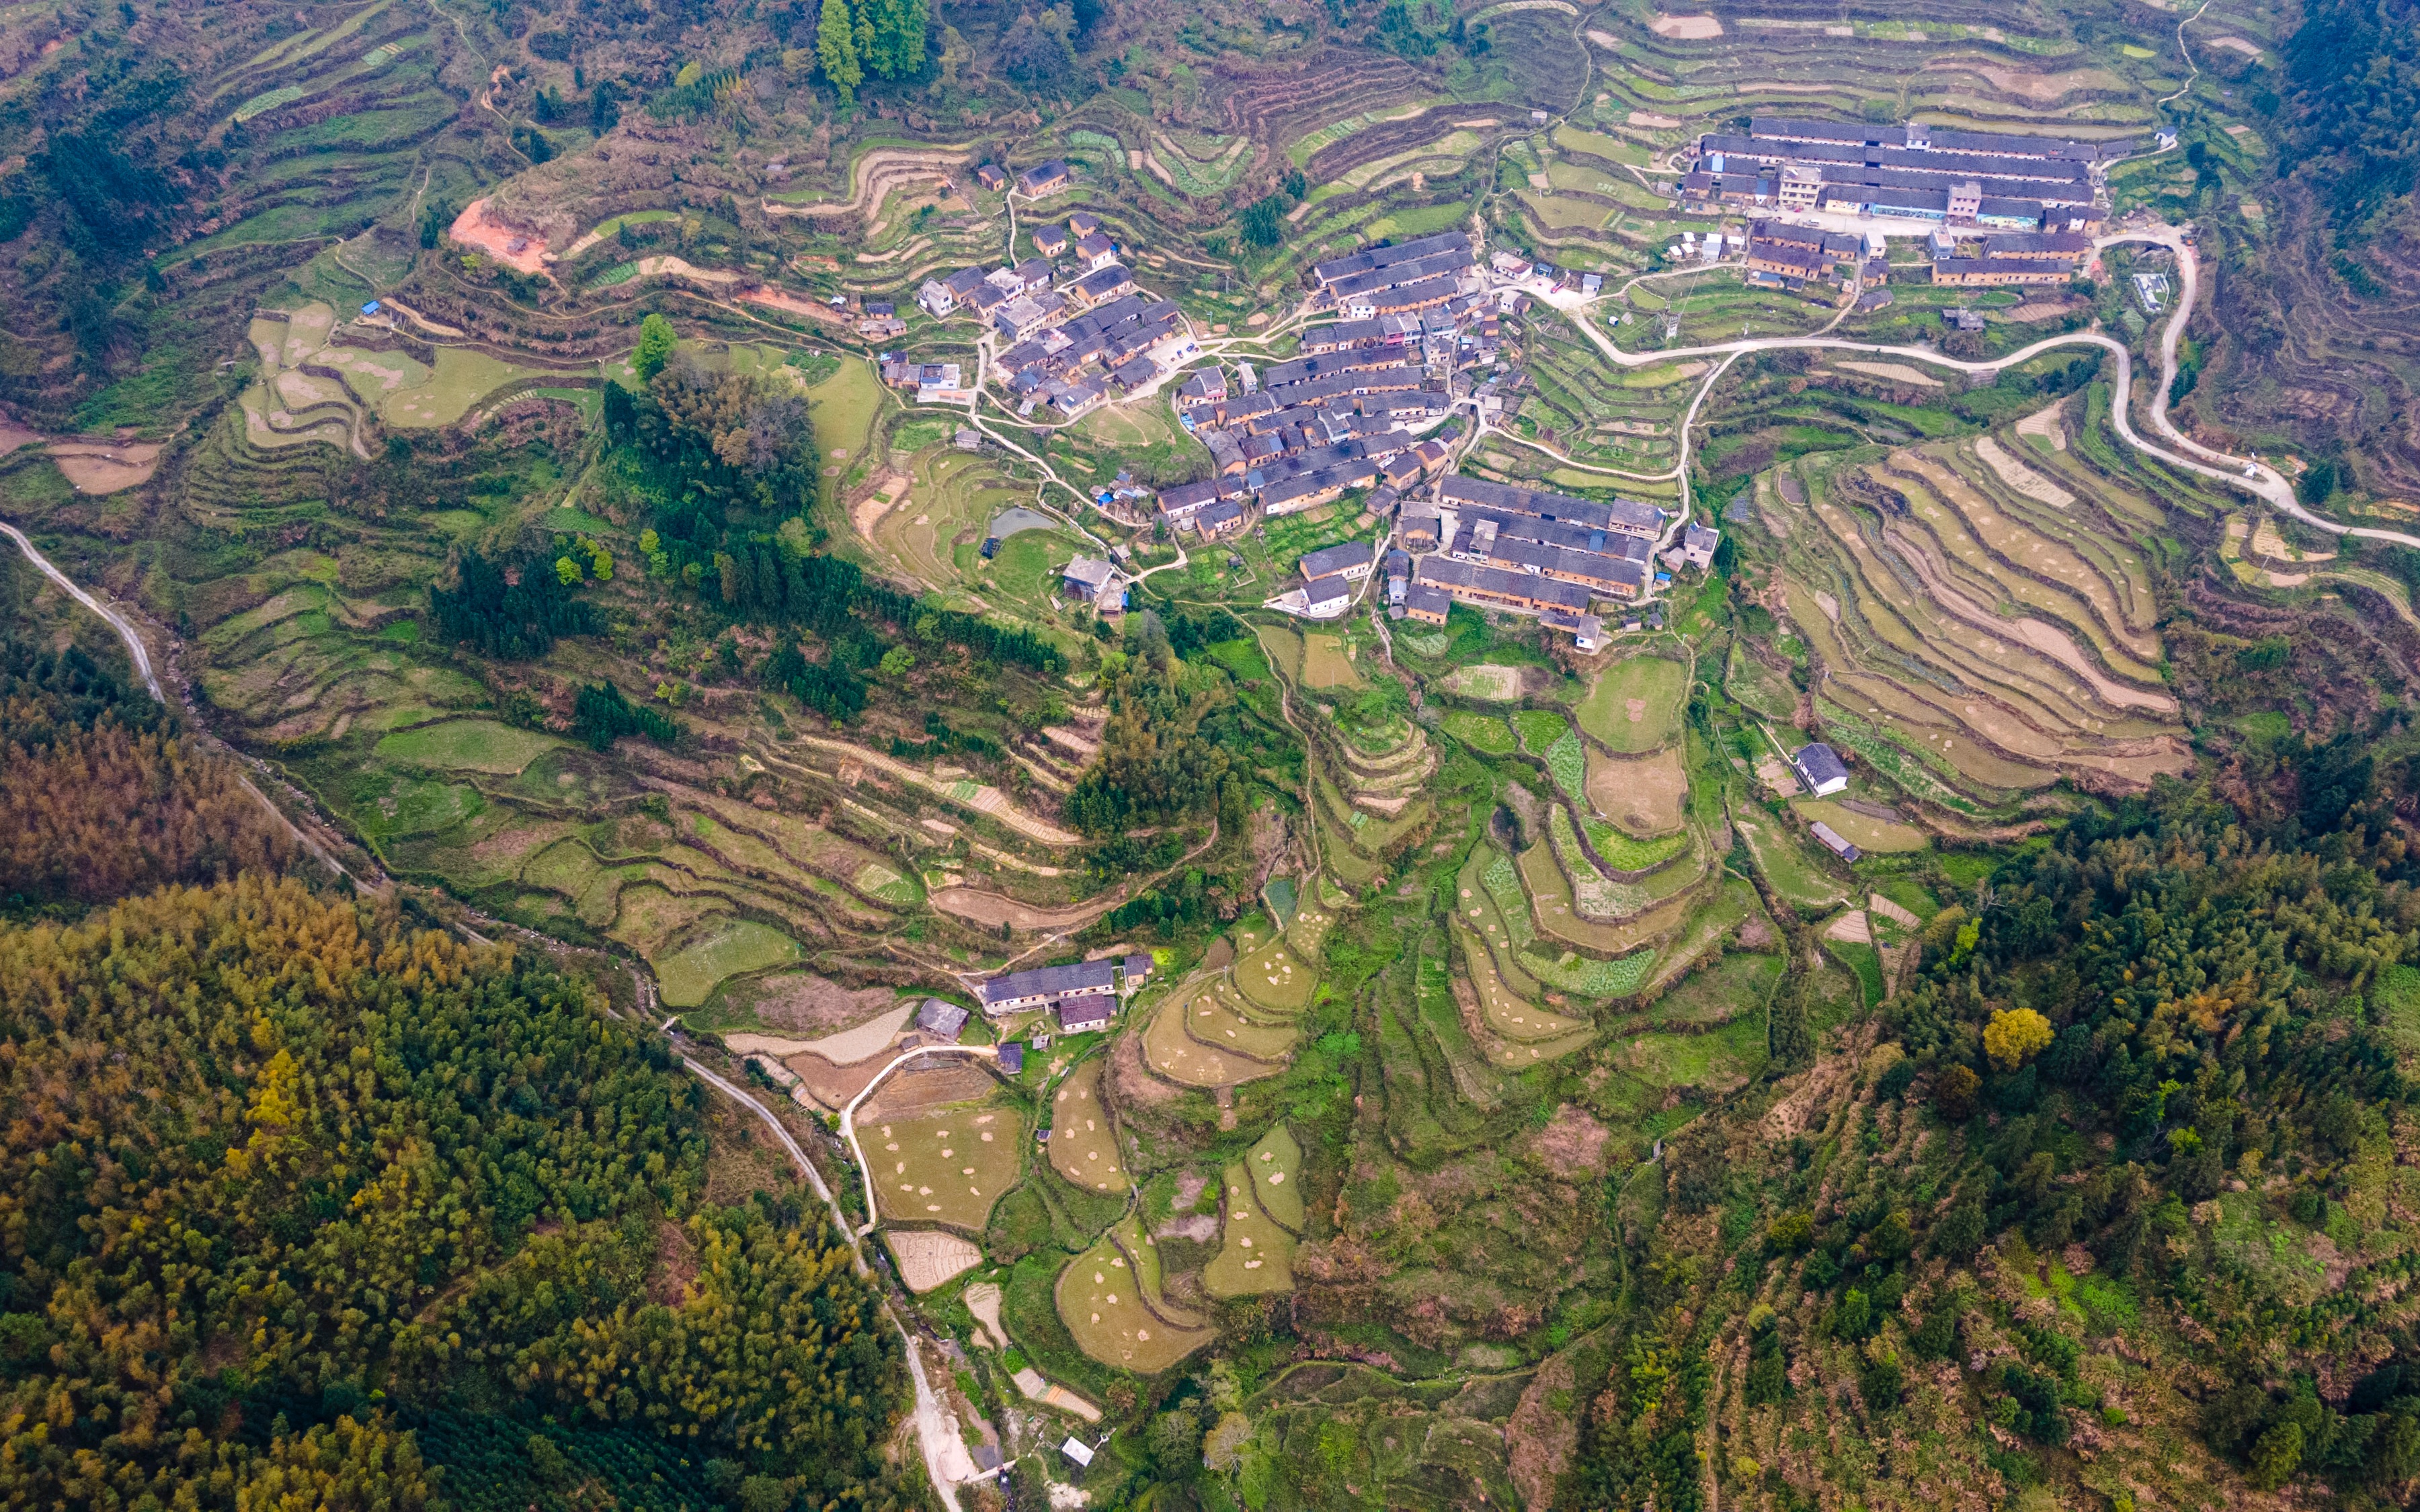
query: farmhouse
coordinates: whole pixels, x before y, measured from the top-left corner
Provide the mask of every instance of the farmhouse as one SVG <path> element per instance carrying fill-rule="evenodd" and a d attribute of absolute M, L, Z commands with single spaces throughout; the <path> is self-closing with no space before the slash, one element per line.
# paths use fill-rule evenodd
<path fill-rule="evenodd" d="M 1071 560 L 1061 575 L 1063 582 L 1073 595 L 1081 599 L 1098 603 L 1105 597 L 1115 576 L 1115 570 L 1111 563 L 1102 560 L 1079 556 Z"/>
<path fill-rule="evenodd" d="M 917 1011 L 916 1023 L 919 1029 L 945 1041 L 956 1041 L 970 1017 L 969 1010 L 938 998 L 927 998 Z"/>
<path fill-rule="evenodd" d="M 1652 538 L 1662 533 L 1665 513 L 1652 504 L 1621 498 L 1603 502 L 1458 475 L 1447 476 L 1440 485 L 1440 500 L 1449 505 L 1466 504 L 1601 530 Z"/>
<path fill-rule="evenodd" d="M 1005 187 L 1007 180 L 1004 172 L 995 164 L 987 162 L 979 166 L 975 171 L 975 177 L 980 185 L 987 191 L 1000 192 Z"/>
<path fill-rule="evenodd" d="M 1481 565 L 1433 554 L 1419 561 L 1419 581 L 1431 585 L 1466 602 L 1532 614 L 1550 608 L 1579 613 L 1587 611 L 1590 598 L 1585 588 L 1538 576 Z"/>
<path fill-rule="evenodd" d="M 1116 1006 L 1115 995 L 1063 997 L 1056 1006 L 1061 1033 L 1076 1033 L 1100 1029 L 1108 1026 L 1114 1016 Z"/>
<path fill-rule="evenodd" d="M 1351 582 L 1342 576 L 1327 576 L 1307 582 L 1302 591 L 1307 617 L 1314 619 L 1330 619 L 1342 614 L 1350 606 L 1353 591 Z"/>
<path fill-rule="evenodd" d="M 1811 795 L 1822 797 L 1847 788 L 1849 778 L 1846 767 L 1838 755 L 1827 744 L 1817 742 L 1804 747 L 1791 757 L 1793 768 Z"/>
<path fill-rule="evenodd" d="M 1367 577 L 1373 568 L 1373 548 L 1364 542 L 1346 542 L 1303 554 L 1297 564 L 1306 581 L 1336 575 L 1348 581 Z"/>
<path fill-rule="evenodd" d="M 1101 232 L 1096 231 L 1080 239 L 1076 244 L 1077 255 L 1088 270 L 1097 270 L 1118 261 L 1119 257 L 1118 250 L 1109 238 Z"/>
<path fill-rule="evenodd" d="M 1419 582 L 1411 585 L 1403 602 L 1405 617 L 1426 624 L 1442 625 L 1447 622 L 1452 597 L 1444 590 L 1434 583 Z"/>
<path fill-rule="evenodd" d="M 1101 960 L 1012 973 L 983 982 L 978 993 L 985 1013 L 995 1017 L 1023 1010 L 1093 998 L 1113 1001 L 1117 991 L 1115 962 Z"/>
<path fill-rule="evenodd" d="M 1033 243 L 1038 253 L 1048 257 L 1058 257 L 1065 255 L 1074 244 L 1074 239 L 1066 230 L 1059 226 L 1047 224 L 1034 229 L 1032 235 Z"/>
<path fill-rule="evenodd" d="M 2070 233 L 2046 233 L 1991 236 L 1983 241 L 1983 255 L 1987 259 L 2039 261 L 2071 268 L 2080 265 L 2093 251 L 2093 243 L 2089 237 Z"/>
<path fill-rule="evenodd" d="M 1854 862 L 1861 857 L 1860 849 L 1820 820 L 1809 825 L 1816 838 L 1843 860 Z"/>
<path fill-rule="evenodd" d="M 1132 293 L 1134 286 L 1132 277 L 1123 266 L 1112 263 L 1088 273 L 1070 285 L 1067 292 L 1083 305 L 1095 305 Z"/>
<path fill-rule="evenodd" d="M 1682 547 L 1683 557 L 1692 564 L 1703 570 L 1711 569 L 1714 553 L 1720 540 L 1720 532 L 1694 522 L 1684 530 Z"/>
<path fill-rule="evenodd" d="M 1071 181 L 1071 174 L 1067 163 L 1063 160 L 1054 159 L 1025 171 L 1017 177 L 1017 190 L 1030 198 L 1036 198 L 1065 189 Z"/>

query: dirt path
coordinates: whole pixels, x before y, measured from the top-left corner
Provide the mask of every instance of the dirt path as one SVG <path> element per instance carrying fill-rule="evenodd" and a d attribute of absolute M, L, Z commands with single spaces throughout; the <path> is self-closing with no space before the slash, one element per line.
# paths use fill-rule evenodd
<path fill-rule="evenodd" d="M 973 794 L 962 796 L 955 791 L 962 781 L 944 780 L 861 747 L 819 736 L 799 735 L 795 743 L 850 760 L 997 820 L 1027 837 L 1053 846 L 1071 847 L 1081 843 L 1081 837 L 1016 808 L 998 787 L 975 783 Z M 759 750 L 760 757 L 796 768 L 796 764 Z"/>

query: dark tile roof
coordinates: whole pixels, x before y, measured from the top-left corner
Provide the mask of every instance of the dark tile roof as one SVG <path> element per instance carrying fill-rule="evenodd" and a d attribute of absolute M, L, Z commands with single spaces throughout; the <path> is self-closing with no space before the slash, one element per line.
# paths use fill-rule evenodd
<path fill-rule="evenodd" d="M 983 982 L 980 992 L 985 1005 L 1021 998 L 1056 995 L 1076 991 L 1097 992 L 1114 987 L 1112 964 L 1104 960 L 1012 973 Z"/>

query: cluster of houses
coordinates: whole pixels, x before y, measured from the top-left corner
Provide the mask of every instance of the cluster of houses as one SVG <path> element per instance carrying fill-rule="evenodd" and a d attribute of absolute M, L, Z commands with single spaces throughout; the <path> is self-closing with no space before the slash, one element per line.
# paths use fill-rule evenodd
<path fill-rule="evenodd" d="M 977 995 L 986 1016 L 996 1019 L 1029 1011 L 1045 1011 L 1055 1012 L 1061 1032 L 1071 1033 L 1105 1028 L 1113 1019 L 1122 997 L 1137 992 L 1151 974 L 1151 956 L 1140 953 L 1005 974 L 982 982 Z"/>
<path fill-rule="evenodd" d="M 1435 500 L 1406 500 L 1399 506 L 1395 547 L 1380 558 L 1368 543 L 1349 542 L 1307 553 L 1296 563 L 1302 581 L 1280 599 L 1281 606 L 1311 619 L 1335 618 L 1351 607 L 1358 583 L 1383 567 L 1388 612 L 1393 618 L 1442 625 L 1453 602 L 1536 616 L 1548 626 L 1573 635 L 1580 651 L 1594 652 L 1606 642 L 1605 621 L 1591 609 L 1605 601 L 1630 602 L 1670 575 L 1658 567 L 1657 547 L 1670 517 L 1654 505 L 1624 499 L 1599 501 L 1459 475 L 1442 478 Z M 1710 566 L 1719 533 L 1694 523 L 1662 558 L 1664 567 Z"/>
<path fill-rule="evenodd" d="M 1309 510 L 1357 488 L 1403 490 L 1435 472 L 1446 461 L 1444 447 L 1419 438 L 1450 414 L 1451 396 L 1441 385 L 1433 386 L 1419 359 L 1382 344 L 1299 357 L 1266 368 L 1249 393 L 1216 368 L 1196 373 L 1180 393 L 1182 423 L 1211 455 L 1211 478 L 1160 495 L 1160 512 L 1171 528 L 1217 533 L 1241 524 L 1241 513 L 1217 509 L 1218 504 L 1255 501 L 1267 518 Z"/>
<path fill-rule="evenodd" d="M 2126 145 L 2079 143 L 2044 137 L 1938 129 L 1913 122 L 1898 126 L 1756 116 L 1746 133 L 1707 132 L 1699 141 L 1696 165 L 1679 186 L 1683 202 L 1779 211 L 1810 210 L 2024 232 L 2058 231 L 2092 234 L 2102 224 L 2094 168 L 2107 157 L 2124 153 Z"/>
<path fill-rule="evenodd" d="M 1860 280 L 1880 284 L 1886 276 L 1887 267 L 1881 238 L 1804 227 L 1769 220 L 1752 221 L 1745 249 L 1745 280 L 1753 285 L 1802 289 L 1810 284 L 1824 284 L 1838 276 L 1844 288 Z"/>
<path fill-rule="evenodd" d="M 1048 405 L 1062 420 L 1073 420 L 1117 396 L 1143 388 L 1200 354 L 1190 324 L 1173 301 L 1147 300 L 1139 294 L 1118 246 L 1097 216 L 1079 211 L 1062 224 L 1044 225 L 1032 235 L 1036 255 L 1006 268 L 969 268 L 922 285 L 916 302 L 939 320 L 967 309 L 988 323 L 1001 344 L 997 374 L 1019 400 L 1022 416 Z M 1054 166 L 1048 163 L 1019 177 L 1019 192 L 1032 196 L 1052 192 L 1050 187 L 1028 187 L 1026 181 Z M 1064 163 L 1054 167 L 1063 180 Z"/>

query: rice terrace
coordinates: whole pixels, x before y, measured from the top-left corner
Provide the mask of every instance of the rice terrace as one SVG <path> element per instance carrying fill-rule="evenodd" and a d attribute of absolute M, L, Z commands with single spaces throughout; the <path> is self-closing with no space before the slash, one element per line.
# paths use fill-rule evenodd
<path fill-rule="evenodd" d="M 2412 3 L 1673 8 L 1574 0 L 1257 7 L 702 0 L 686 8 L 130 3 L 0 13 L 0 1089 L 18 1218 L 0 1237 L 11 1492 L 28 1504 L 1197 1512 L 2407 1506 L 2420 1491 L 2420 1305 L 2410 1294 L 2420 989 L 2420 455 L 2411 443 L 2417 153 Z"/>

